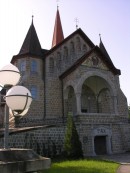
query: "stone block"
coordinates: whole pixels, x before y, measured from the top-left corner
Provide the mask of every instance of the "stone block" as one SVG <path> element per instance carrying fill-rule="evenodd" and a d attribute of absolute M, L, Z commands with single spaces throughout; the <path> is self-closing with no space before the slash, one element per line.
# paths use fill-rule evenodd
<path fill-rule="evenodd" d="M 50 168 L 51 162 L 52 161 L 48 158 L 42 157 L 37 154 L 32 150 L 28 149 L 1 149 L 0 152 L 0 172 L 3 173 L 23 173 L 39 171 Z"/>

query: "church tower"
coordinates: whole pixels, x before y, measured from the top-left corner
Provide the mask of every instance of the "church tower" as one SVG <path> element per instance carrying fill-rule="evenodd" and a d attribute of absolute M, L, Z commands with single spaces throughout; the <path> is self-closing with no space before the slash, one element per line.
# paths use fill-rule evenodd
<path fill-rule="evenodd" d="M 21 48 L 18 54 L 14 56 L 13 57 L 11 61 L 11 63 L 12 63 L 18 67 L 22 76 L 21 79 L 21 85 L 26 86 L 31 92 L 33 99 L 33 101 L 28 113 L 22 118 L 19 120 L 21 125 L 27 126 L 35 124 L 41 122 L 41 118 L 43 121 L 44 115 L 44 71 L 43 73 L 44 65 L 44 55 L 46 51 L 47 50 L 42 50 L 41 47 L 35 28 L 33 23 L 33 19 L 32 18 L 32 22 Z"/>

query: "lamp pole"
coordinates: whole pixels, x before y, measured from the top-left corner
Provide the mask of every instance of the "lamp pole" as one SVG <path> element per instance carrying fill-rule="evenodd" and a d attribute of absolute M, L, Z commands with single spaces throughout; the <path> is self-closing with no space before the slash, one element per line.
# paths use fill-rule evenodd
<path fill-rule="evenodd" d="M 8 143 L 9 135 L 9 107 L 8 109 L 7 105 L 5 101 L 4 112 L 4 125 L 5 129 L 4 134 L 4 149 L 8 149 L 9 147 Z M 12 87 L 10 86 L 6 86 L 5 88 L 6 90 L 6 94 L 9 89 L 10 88 Z"/>
<path fill-rule="evenodd" d="M 5 116 L 4 123 L 5 127 L 4 136 L 4 149 L 8 149 L 9 148 L 8 144 L 9 132 L 9 110 L 5 102 Z"/>

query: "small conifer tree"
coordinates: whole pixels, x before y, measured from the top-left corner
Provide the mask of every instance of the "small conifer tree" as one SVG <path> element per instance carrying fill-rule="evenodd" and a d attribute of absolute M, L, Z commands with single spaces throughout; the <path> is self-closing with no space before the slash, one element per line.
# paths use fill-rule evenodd
<path fill-rule="evenodd" d="M 76 128 L 75 124 L 73 120 L 72 115 L 70 112 L 68 115 L 67 122 L 67 126 L 65 135 L 64 146 L 64 153 L 65 157 L 69 158 L 70 159 L 76 159 L 83 158 L 82 144 L 81 143 L 79 139 L 79 136 L 77 131 Z"/>

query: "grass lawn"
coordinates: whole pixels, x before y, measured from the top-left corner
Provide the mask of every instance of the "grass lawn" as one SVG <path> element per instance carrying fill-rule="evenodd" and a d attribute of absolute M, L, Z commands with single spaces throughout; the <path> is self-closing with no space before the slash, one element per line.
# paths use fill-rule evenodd
<path fill-rule="evenodd" d="M 41 173 L 71 173 L 116 173 L 116 171 L 119 166 L 119 164 L 113 162 L 98 160 L 80 160 L 76 161 L 65 161 L 57 162 L 53 162 L 50 169 L 46 170 L 45 170 L 42 172 Z"/>

